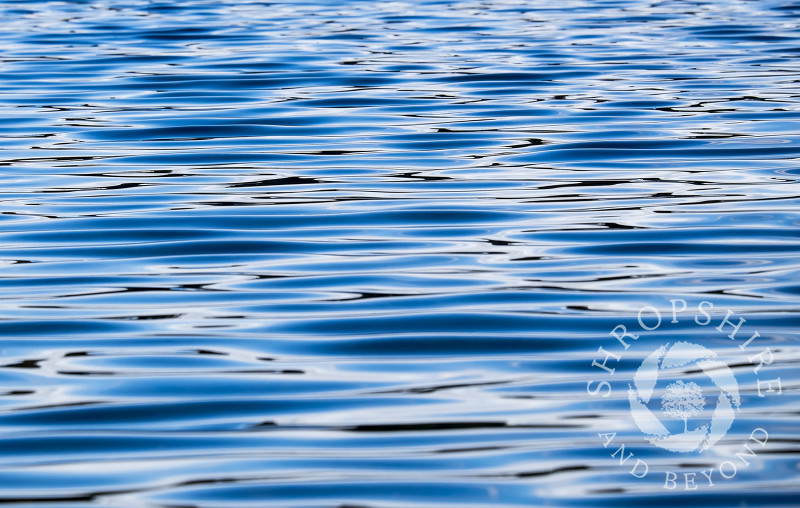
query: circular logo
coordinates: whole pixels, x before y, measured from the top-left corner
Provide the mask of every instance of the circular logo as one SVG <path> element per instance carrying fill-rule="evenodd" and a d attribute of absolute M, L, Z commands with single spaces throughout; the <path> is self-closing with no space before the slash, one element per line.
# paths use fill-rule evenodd
<path fill-rule="evenodd" d="M 638 426 L 652 444 L 673 452 L 707 451 L 728 432 L 739 410 L 740 400 L 737 381 L 728 365 L 716 359 L 717 354 L 702 346 L 687 342 L 678 342 L 673 345 L 665 344 L 646 357 L 634 376 L 633 386 L 629 385 L 628 397 L 633 418 Z M 698 376 L 698 383 L 675 378 L 675 374 Z M 701 385 L 714 392 L 708 398 Z M 713 405 L 713 413 L 707 408 Z"/>

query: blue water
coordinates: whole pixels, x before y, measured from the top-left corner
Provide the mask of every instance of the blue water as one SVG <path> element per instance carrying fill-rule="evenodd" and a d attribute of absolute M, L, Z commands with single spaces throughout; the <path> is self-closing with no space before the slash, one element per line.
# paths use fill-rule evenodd
<path fill-rule="evenodd" d="M 451 507 L 800 506 L 800 278 L 800 186 L 800 4 L 785 0 L 347 1 L 47 1 L 0 2 L 0 501 L 8 506 L 195 508 L 277 507 L 444 508 Z M 674 454 L 648 444 L 630 416 L 628 393 L 631 377 L 650 350 L 679 339 L 704 345 L 728 361 L 739 383 L 742 409 L 729 433 L 710 453 Z M 734 455 L 756 427 L 769 430 L 769 441 L 736 477 L 693 491 L 664 489 L 666 471 L 700 470 Z M 636 341 L 611 376 L 591 364 L 601 346 L 622 354 L 610 331 L 620 322 L 632 329 L 644 304 L 663 311 L 663 325 Z M 610 455 L 620 442 L 649 462 L 651 473 L 640 480 Z M 714 329 L 728 309 L 747 319 L 736 343 Z M 776 360 L 757 376 L 747 356 L 769 346 Z M 701 300 L 714 303 L 713 324 L 701 327 L 692 319 Z M 613 397 L 589 395 L 587 383 L 613 379 Z M 783 392 L 760 396 L 758 382 L 779 377 Z M 670 323 L 670 299 L 688 302 L 678 324 Z M 738 350 L 755 329 L 760 349 Z M 597 434 L 613 432 L 617 441 L 606 449 Z"/>

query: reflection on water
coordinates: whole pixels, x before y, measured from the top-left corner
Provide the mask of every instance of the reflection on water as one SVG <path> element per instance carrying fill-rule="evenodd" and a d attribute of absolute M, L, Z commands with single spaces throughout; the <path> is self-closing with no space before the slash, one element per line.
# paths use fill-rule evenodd
<path fill-rule="evenodd" d="M 798 236 L 800 4 L 782 0 L 662 1 L 331 1 L 47 1 L 2 2 L 0 126 L 0 334 L 0 502 L 46 507 L 215 507 L 656 506 L 795 506 L 798 494 Z M 742 409 L 728 435 L 709 454 L 670 454 L 648 444 L 630 416 L 627 383 L 651 350 L 678 339 L 703 344 L 729 362 L 740 386 Z M 732 308 L 776 355 L 769 376 L 782 378 L 782 397 L 760 397 L 753 367 L 726 335 L 693 323 L 697 303 L 713 301 L 715 325 Z M 665 325 L 640 339 L 616 365 L 613 397 L 589 396 L 586 382 L 605 378 L 592 362 L 618 323 L 634 324 L 643 304 L 663 309 Z M 756 427 L 769 428 L 769 442 L 735 478 L 695 492 L 665 491 L 663 471 L 699 470 L 732 456 Z M 638 480 L 612 457 L 597 434 L 612 432 L 656 472 Z M 691 307 L 677 324 L 668 323 L 670 299 L 684 299 Z"/>

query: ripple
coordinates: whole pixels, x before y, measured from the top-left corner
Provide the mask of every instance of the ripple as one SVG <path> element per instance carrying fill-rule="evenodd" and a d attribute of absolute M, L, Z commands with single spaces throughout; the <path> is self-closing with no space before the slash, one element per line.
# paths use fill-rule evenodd
<path fill-rule="evenodd" d="M 397 2 L 130 1 L 32 2 L 3 4 L 0 147 L 0 334 L 0 503 L 46 508 L 290 506 L 294 507 L 680 506 L 795 506 L 798 493 L 798 203 L 798 4 L 780 0 L 560 2 L 414 0 Z M 677 339 L 703 343 L 732 366 L 741 391 L 742 409 L 724 440 L 709 454 L 669 455 L 647 443 L 631 418 L 626 385 L 650 350 Z M 602 400 L 586 394 L 598 348 L 619 345 L 608 333 L 621 323 L 636 326 L 638 309 L 652 304 L 668 323 L 675 299 L 714 302 L 713 325 L 703 326 L 690 315 L 642 337 L 615 367 L 614 395 Z M 664 471 L 692 472 L 734 456 L 755 426 L 770 427 L 769 445 L 731 480 L 698 491 L 664 490 Z M 759 344 L 775 353 L 769 375 L 782 378 L 782 399 L 759 396 L 763 381 L 727 333 L 715 330 L 728 308 L 747 318 L 740 336 L 759 331 Z M 612 429 L 626 449 L 647 460 L 654 472 L 642 480 L 628 473 L 597 436 Z M 701 370 L 678 369 L 679 375 L 702 384 Z"/>

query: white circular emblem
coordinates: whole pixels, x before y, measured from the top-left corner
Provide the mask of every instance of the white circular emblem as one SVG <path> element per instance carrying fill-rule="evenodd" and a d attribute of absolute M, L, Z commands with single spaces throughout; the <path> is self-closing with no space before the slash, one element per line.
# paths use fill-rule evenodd
<path fill-rule="evenodd" d="M 737 381 L 728 365 L 716 359 L 717 355 L 703 346 L 686 342 L 678 342 L 670 347 L 666 344 L 657 349 L 644 360 L 634 376 L 634 386 L 630 386 L 629 399 L 632 415 L 640 430 L 649 436 L 648 440 L 654 445 L 673 452 L 707 451 L 728 432 L 739 410 L 740 400 Z M 661 383 L 660 411 L 665 417 L 683 421 L 683 432 L 675 431 L 671 432 L 649 407 L 657 405 L 654 395 L 661 371 L 680 367 L 685 372 L 687 367 L 694 367 L 706 375 L 719 391 L 713 413 L 709 418 L 704 410 L 706 401 L 701 387 L 694 382 L 675 381 Z"/>

